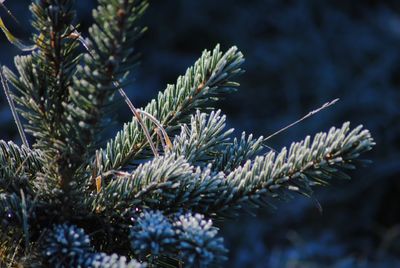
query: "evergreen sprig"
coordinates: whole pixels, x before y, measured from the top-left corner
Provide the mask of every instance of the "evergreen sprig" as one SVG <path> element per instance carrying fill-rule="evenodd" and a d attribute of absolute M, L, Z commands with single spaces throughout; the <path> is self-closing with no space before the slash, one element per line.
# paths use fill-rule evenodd
<path fill-rule="evenodd" d="M 139 166 L 129 176 L 116 174 L 109 184 L 102 189 L 100 193 L 93 198 L 92 210 L 114 212 L 119 211 L 123 212 L 133 205 L 141 207 L 149 207 L 171 212 L 177 211 L 182 207 L 211 216 L 234 212 L 245 204 L 249 204 L 257 207 L 261 204 L 269 206 L 268 197 L 281 197 L 288 190 L 310 195 L 312 186 L 323 184 L 332 177 L 349 178 L 342 170 L 355 168 L 356 158 L 362 153 L 371 149 L 374 143 L 368 130 L 362 130 L 362 125 L 350 131 L 349 124 L 345 123 L 340 129 L 333 128 L 327 133 L 320 133 L 315 136 L 312 142 L 309 136 L 303 141 L 291 145 L 289 151 L 285 148 L 278 154 L 271 152 L 263 156 L 259 156 L 252 160 L 247 160 L 244 165 L 238 167 L 229 173 L 215 172 L 209 166 L 204 168 L 193 166 L 182 156 L 172 153 L 155 159 Z"/>
<path fill-rule="evenodd" d="M 254 139 L 252 134 L 248 135 L 244 132 L 243 132 L 240 139 L 234 138 L 233 142 L 228 143 L 219 154 L 217 154 L 215 159 L 212 164 L 214 169 L 219 171 L 228 172 L 232 171 L 236 168 L 241 165 L 246 161 L 253 158 L 262 152 L 264 148 L 263 143 L 263 136 Z"/>
<path fill-rule="evenodd" d="M 135 220 L 133 226 L 130 230 L 130 236 L 131 246 L 134 252 L 140 256 L 145 256 L 149 254 L 157 257 L 163 254 L 167 254 L 170 252 L 176 252 L 175 247 L 177 242 L 174 227 L 167 217 L 164 216 L 161 211 L 145 211 Z"/>
<path fill-rule="evenodd" d="M 93 268 L 108 267 L 131 268 L 142 268 L 146 267 L 146 263 L 140 263 L 135 260 L 127 260 L 126 257 L 115 254 L 109 255 L 103 252 L 98 253 L 94 252 L 90 242 L 89 235 L 85 234 L 84 230 L 73 225 L 62 224 L 54 226 L 51 231 L 49 230 L 41 245 L 45 262 L 52 267 L 72 267 Z"/>
<path fill-rule="evenodd" d="M 42 151 L 48 166 L 48 175 L 57 178 L 66 189 L 70 178 L 73 174 L 76 164 L 73 160 L 70 144 L 68 142 L 69 131 L 64 113 L 63 103 L 68 102 L 70 97 L 67 89 L 72 83 L 72 78 L 80 58 L 77 49 L 78 41 L 70 36 L 74 31 L 73 21 L 76 13 L 72 10 L 72 0 L 45 0 L 32 3 L 31 8 L 33 19 L 32 24 L 38 33 L 33 34 L 33 39 L 38 48 L 29 55 L 16 57 L 15 62 L 19 75 L 13 73 L 9 68 L 4 69 L 6 77 L 21 94 L 14 96 L 22 115 L 27 121 L 25 129 L 37 139 L 33 146 Z"/>
<path fill-rule="evenodd" d="M 185 214 L 172 215 L 170 219 L 162 214 L 161 211 L 144 211 L 138 218 L 134 220 L 134 224 L 130 231 L 130 236 L 132 248 L 139 256 L 151 256 L 157 264 L 163 256 L 179 256 L 184 266 L 206 267 L 220 263 L 225 260 L 227 251 L 223 244 L 223 239 L 218 236 L 218 228 L 214 227 L 211 220 L 206 220 L 202 214 L 193 214 L 189 212 Z"/>
<path fill-rule="evenodd" d="M 91 251 L 91 248 L 89 236 L 85 234 L 84 230 L 75 226 L 69 226 L 65 224 L 59 225 L 53 227 L 51 231 L 47 233 L 43 243 L 43 253 L 42 253 L 45 257 L 48 264 L 54 267 L 77 267 L 83 264 L 85 260 L 85 255 Z"/>
<path fill-rule="evenodd" d="M 180 76 L 175 85 L 168 85 L 164 92 L 160 92 L 155 100 L 153 100 L 143 109 L 148 113 L 152 115 L 171 133 L 180 129 L 180 123 L 187 122 L 191 114 L 197 109 L 204 109 L 211 108 L 214 101 L 218 100 L 220 96 L 235 90 L 238 84 L 231 80 L 237 75 L 242 73 L 241 65 L 244 61 L 242 53 L 234 46 L 225 53 L 221 52 L 218 44 L 213 51 L 204 51 L 199 60 L 196 61 L 194 65 L 187 70 L 184 76 Z M 112 170 L 125 167 L 140 156 L 141 158 L 149 156 L 147 140 L 136 119 L 133 119 L 133 121 L 124 125 L 123 129 L 117 133 L 116 137 L 108 142 L 106 149 L 103 149 L 98 152 L 98 158 L 94 163 L 99 174 Z M 151 128 L 151 122 L 146 120 L 148 126 Z"/>
<path fill-rule="evenodd" d="M 0 195 L 0 207 L 1 225 L 1 229 L 5 232 L 14 232 L 18 225 L 22 225 L 23 221 L 22 208 L 22 201 L 19 195 L 14 193 L 10 194 L 2 193 Z"/>
<path fill-rule="evenodd" d="M 108 111 L 113 102 L 113 97 L 117 89 L 115 83 L 124 85 L 127 76 L 136 63 L 137 55 L 134 48 L 135 42 L 142 34 L 145 28 L 137 26 L 137 22 L 141 17 L 148 5 L 146 1 L 127 0 L 119 1 L 104 1 L 99 1 L 99 7 L 93 11 L 93 17 L 95 22 L 89 30 L 90 35 L 85 42 L 89 49 L 83 56 L 83 63 L 77 67 L 77 71 L 72 79 L 73 85 L 68 89 L 71 99 L 70 103 L 65 103 L 68 122 L 73 133 L 69 137 L 79 149 L 76 153 L 82 155 L 81 165 L 90 157 L 94 149 L 99 144 L 101 136 L 97 134 L 103 131 L 110 122 Z"/>
<path fill-rule="evenodd" d="M 217 112 L 212 111 L 209 115 L 205 113 L 201 113 L 198 109 L 194 115 L 190 117 L 190 127 L 185 124 L 181 127 L 181 133 L 174 138 L 172 149 L 169 151 L 182 156 L 189 162 L 200 166 L 206 164 L 213 159 L 229 140 L 230 135 L 233 131 L 233 129 L 225 130 L 225 124 L 226 117 L 220 115 L 222 111 L 218 110 Z"/>
<path fill-rule="evenodd" d="M 186 266 L 203 267 L 208 267 L 214 264 L 219 264 L 227 258 L 225 256 L 227 251 L 223 244 L 223 239 L 217 236 L 218 230 L 216 227 L 212 226 L 212 221 L 204 219 L 204 216 L 200 214 L 194 214 L 189 213 L 179 216 L 178 220 L 173 224 L 177 230 L 178 240 L 180 242 L 177 246 L 180 256 L 186 265 Z"/>
<path fill-rule="evenodd" d="M 349 178 L 345 171 L 356 167 L 360 156 L 375 145 L 370 133 L 361 126 L 350 130 L 349 123 L 305 139 L 276 153 L 263 146 L 264 138 L 243 134 L 238 138 L 233 137 L 233 129 L 226 128 L 226 118 L 220 110 L 214 111 L 215 101 L 236 89 L 235 77 L 242 72 L 243 54 L 234 46 L 224 53 L 218 45 L 211 51 L 204 51 L 201 56 L 174 85 L 170 85 L 143 109 L 138 109 L 138 113 L 101 149 L 103 131 L 109 127 L 109 107 L 115 103 L 114 94 L 129 82 L 128 74 L 137 63 L 137 54 L 133 47 L 145 29 L 137 24 L 148 4 L 146 0 L 99 0 L 99 6 L 93 11 L 94 22 L 86 39 L 76 30 L 72 0 L 36 0 L 32 6 L 35 48 L 26 55 L 15 57 L 16 73 L 4 67 L 5 76 L 15 89 L 11 98 L 17 102 L 18 111 L 25 119 L 25 130 L 33 136 L 33 149 L 0 140 L 0 265 L 7 262 L 14 266 L 93 267 L 198 267 L 221 266 L 227 252 L 212 220 L 237 216 L 241 211 L 271 205 L 272 200 L 285 198 L 292 193 L 311 195 L 314 187 L 334 178 Z M 161 131 L 165 146 L 150 149 L 151 138 L 156 145 Z M 144 115 L 143 121 L 151 136 L 147 138 L 143 126 L 138 123 L 137 114 Z"/>
<path fill-rule="evenodd" d="M 43 167 L 43 160 L 40 151 L 32 150 L 24 146 L 20 147 L 12 142 L 7 142 L 0 140 L 0 192 L 20 193 L 19 192 L 21 188 L 25 190 L 31 186 L 29 182 L 30 180 L 34 180 L 37 173 L 42 171 Z"/>

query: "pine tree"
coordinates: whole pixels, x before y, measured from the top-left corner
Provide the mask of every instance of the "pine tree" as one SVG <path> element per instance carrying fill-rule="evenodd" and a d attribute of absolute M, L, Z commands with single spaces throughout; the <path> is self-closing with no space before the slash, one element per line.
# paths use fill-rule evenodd
<path fill-rule="evenodd" d="M 351 129 L 349 123 L 305 139 L 277 152 L 268 150 L 265 138 L 244 134 L 234 139 L 232 129 L 226 128 L 226 119 L 222 112 L 214 109 L 215 101 L 236 89 L 239 84 L 233 80 L 242 72 L 243 55 L 235 46 L 223 53 L 218 45 L 212 51 L 204 51 L 201 56 L 174 85 L 170 85 L 143 109 L 137 109 L 131 105 L 134 115 L 114 137 L 105 144 L 102 137 L 110 122 L 110 109 L 116 101 L 118 92 L 124 94 L 123 87 L 129 83 L 130 72 L 138 62 L 134 44 L 146 29 L 138 23 L 148 5 L 146 0 L 99 0 L 98 6 L 93 12 L 94 24 L 89 28 L 89 37 L 83 38 L 78 32 L 71 0 L 38 0 L 30 5 L 33 16 L 33 48 L 15 59 L 16 72 L 4 66 L 1 71 L 14 88 L 11 98 L 16 103 L 18 114 L 24 118 L 24 130 L 32 136 L 33 144 L 19 146 L 12 142 L 0 141 L 0 263 L 30 267 L 202 267 L 222 265 L 228 252 L 213 222 L 235 217 L 240 213 L 251 212 L 260 207 L 271 207 L 277 199 L 285 199 L 296 193 L 311 195 L 313 186 L 323 185 L 335 178 L 349 178 L 345 171 L 363 162 L 358 156 L 371 149 L 374 143 L 369 132 L 361 126 Z"/>

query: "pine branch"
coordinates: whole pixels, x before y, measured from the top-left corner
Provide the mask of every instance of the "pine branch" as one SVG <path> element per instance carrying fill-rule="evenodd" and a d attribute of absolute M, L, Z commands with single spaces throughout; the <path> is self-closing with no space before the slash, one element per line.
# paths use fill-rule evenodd
<path fill-rule="evenodd" d="M 69 226 L 66 224 L 54 226 L 52 230 L 46 232 L 41 243 L 42 250 L 42 254 L 45 258 L 47 264 L 53 267 L 81 267 L 85 261 L 85 255 L 91 253 L 92 249 L 90 245 L 90 240 L 89 236 L 85 234 L 84 230 L 73 225 Z"/>
<path fill-rule="evenodd" d="M 195 115 L 190 116 L 190 125 L 183 124 L 180 134 L 174 137 L 172 148 L 167 152 L 176 154 L 178 156 L 183 156 L 190 164 L 203 167 L 212 161 L 213 170 L 226 172 L 231 171 L 248 160 L 252 159 L 262 151 L 264 138 L 260 136 L 256 141 L 250 134 L 247 138 L 243 132 L 240 141 L 235 138 L 232 143 L 230 136 L 234 129 L 226 129 L 226 119 L 225 115 L 221 115 L 221 111 L 212 112 L 208 115 L 197 110 Z"/>
<path fill-rule="evenodd" d="M 77 73 L 73 77 L 74 84 L 70 87 L 71 102 L 65 105 L 70 126 L 74 133 L 70 137 L 74 149 L 81 158 L 81 164 L 94 153 L 95 146 L 99 145 L 102 131 L 109 125 L 110 120 L 107 113 L 113 102 L 114 93 L 118 90 L 117 84 L 123 84 L 129 72 L 137 62 L 137 56 L 134 46 L 137 39 L 141 36 L 145 29 L 137 26 L 137 22 L 142 16 L 148 5 L 147 1 L 128 0 L 116 1 L 109 1 L 101 0 L 97 9 L 94 10 L 93 15 L 95 22 L 89 30 L 90 36 L 84 43 L 90 49 L 83 57 L 84 65 L 79 65 Z"/>
<path fill-rule="evenodd" d="M 122 88 L 130 71 L 137 61 L 137 55 L 132 46 L 145 29 L 136 25 L 147 6 L 147 0 L 99 0 L 88 40 L 84 39 L 73 25 L 74 13 L 71 8 L 72 0 L 39 0 L 30 5 L 37 34 L 33 35 L 34 45 L 29 50 L 29 55 L 15 58 L 16 74 L 4 67 L 4 75 L 17 91 L 9 99 L 17 102 L 17 110 L 26 120 L 26 130 L 35 137 L 34 149 L 0 141 L 0 267 L 3 260 L 15 266 L 100 267 L 156 267 L 198 267 L 219 266 L 225 258 L 226 250 L 211 220 L 234 216 L 240 211 L 269 205 L 274 198 L 282 199 L 294 192 L 310 196 L 315 186 L 322 185 L 334 178 L 350 178 L 344 171 L 355 168 L 361 154 L 371 149 L 375 144 L 369 132 L 360 126 L 351 131 L 347 122 L 340 128 L 315 135 L 313 140 L 309 137 L 280 151 L 264 153 L 263 137 L 255 138 L 243 133 L 240 139 L 231 140 L 232 129 L 226 129 L 225 117 L 220 111 L 204 112 L 212 110 L 215 101 L 238 86 L 232 79 L 242 72 L 243 55 L 234 47 L 222 54 L 218 46 L 212 51 L 204 51 L 202 55 L 174 85 L 170 85 L 143 109 L 137 109 L 128 101 L 129 106 L 136 116 L 102 149 L 98 149 L 103 130 L 107 128 L 108 110 L 112 103 L 115 92 L 119 90 L 126 99 Z M 0 18 L 0 27 L 10 41 L 24 49 L 29 49 L 11 34 Z M 86 53 L 78 53 L 79 41 L 86 47 Z M 310 113 L 306 117 L 334 103 L 333 101 Z M 4 86 L 8 97 L 7 83 L 3 79 Z M 162 142 L 163 150 L 159 148 L 158 140 Z"/>
<path fill-rule="evenodd" d="M 208 267 L 212 265 L 219 264 L 226 260 L 226 256 L 227 251 L 223 244 L 223 238 L 217 236 L 218 232 L 218 229 L 212 225 L 212 221 L 204 219 L 204 215 L 198 214 L 186 213 L 185 215 L 180 215 L 174 223 L 174 227 L 178 229 L 177 233 L 179 244 L 178 242 L 177 249 L 179 250 L 180 256 L 185 265 L 192 267 Z"/>
<path fill-rule="evenodd" d="M 356 164 L 363 161 L 357 159 L 361 154 L 371 150 L 375 144 L 368 130 L 364 130 L 359 126 L 350 131 L 348 122 L 338 129 L 332 127 L 328 133 L 320 133 L 314 136 L 313 140 L 308 136 L 303 141 L 292 144 L 289 149 L 283 148 L 280 153 L 270 152 L 264 156 L 258 157 L 253 161 L 248 161 L 242 166 L 231 172 L 226 179 L 235 190 L 225 194 L 225 198 L 221 198 L 209 208 L 209 212 L 229 213 L 236 205 L 238 209 L 245 204 L 256 207 L 263 205 L 270 205 L 269 198 L 283 198 L 288 191 L 297 192 L 308 196 L 312 194 L 312 187 L 325 184 L 329 180 L 334 178 L 341 179 L 351 179 L 343 170 L 354 169 Z"/>
<path fill-rule="evenodd" d="M 24 131 L 21 121 L 19 117 L 15 106 L 14 101 L 11 96 L 11 92 L 8 86 L 8 84 L 3 74 L 3 69 L 4 68 L 0 67 L 0 77 L 1 83 L 5 93 L 10 108 L 20 136 L 21 139 L 24 145 L 28 148 L 29 148 L 29 144 Z"/>
<path fill-rule="evenodd" d="M 23 236 L 22 225 L 23 227 L 22 199 L 18 195 L 14 193 L 10 194 L 6 193 L 0 193 L 0 259 L 0 266 L 12 263 L 14 258 L 16 254 L 20 252 L 22 248 Z"/>
<path fill-rule="evenodd" d="M 305 194 L 311 194 L 311 187 L 321 184 L 332 178 L 349 178 L 342 170 L 354 168 L 360 154 L 370 150 L 374 144 L 369 132 L 360 126 L 350 131 L 348 122 L 338 129 L 333 128 L 327 133 L 320 133 L 315 136 L 313 142 L 308 136 L 304 141 L 292 144 L 288 152 L 285 148 L 276 156 L 273 151 L 252 161 L 248 161 L 228 174 L 212 172 L 210 167 L 203 169 L 193 167 L 184 159 L 175 155 L 168 155 L 160 157 L 141 165 L 127 177 L 125 173 L 111 175 L 111 182 L 102 189 L 91 201 L 92 210 L 98 213 L 102 212 L 119 213 L 123 214 L 133 206 L 146 207 L 163 210 L 167 213 L 172 213 L 180 208 L 192 209 L 206 215 L 219 216 L 236 211 L 246 204 L 253 206 L 268 205 L 266 199 L 273 197 L 283 197 L 289 190 Z"/>
<path fill-rule="evenodd" d="M 221 116 L 221 111 L 213 112 L 208 115 L 197 110 L 196 114 L 190 118 L 190 127 L 185 124 L 182 126 L 180 135 L 175 137 L 172 148 L 170 152 L 177 154 L 175 155 L 183 156 L 189 163 L 200 166 L 205 165 L 210 161 L 214 159 L 218 151 L 222 149 L 229 140 L 229 136 L 233 131 L 233 129 L 225 130 L 225 116 Z"/>
<path fill-rule="evenodd" d="M 19 193 L 19 189 L 22 188 L 26 190 L 30 188 L 29 181 L 34 180 L 37 173 L 43 171 L 43 160 L 40 152 L 36 150 L 30 150 L 24 146 L 20 147 L 11 142 L 6 143 L 0 139 L 0 192 L 4 191 L 7 192 Z"/>
<path fill-rule="evenodd" d="M 19 92 L 19 96 L 13 96 L 19 106 L 21 115 L 27 119 L 26 130 L 34 135 L 36 141 L 33 147 L 41 150 L 48 166 L 48 175 L 57 178 L 61 186 L 65 188 L 68 180 L 74 172 L 75 165 L 68 142 L 69 131 L 66 124 L 63 105 L 70 97 L 67 89 L 71 84 L 71 79 L 75 71 L 79 58 L 77 50 L 78 44 L 76 40 L 70 36 L 74 29 L 72 25 L 75 14 L 71 7 L 72 0 L 45 0 L 32 3 L 31 8 L 33 15 L 33 25 L 40 34 L 33 34 L 33 39 L 37 44 L 37 49 L 27 56 L 14 58 L 18 72 L 18 76 L 6 68 L 5 73 L 7 78 Z"/>
<path fill-rule="evenodd" d="M 212 164 L 212 169 L 216 171 L 223 171 L 224 173 L 228 173 L 232 171 L 241 165 L 243 165 L 247 160 L 251 160 L 259 154 L 260 154 L 263 149 L 263 143 L 264 139 L 263 136 L 254 139 L 252 134 L 246 136 L 246 132 L 243 132 L 239 141 L 236 137 L 231 143 L 226 145 L 216 157 Z"/>
<path fill-rule="evenodd" d="M 250 134 L 247 138 L 245 133 L 243 133 L 239 142 L 236 138 L 231 142 L 230 135 L 235 129 L 226 129 L 226 116 L 222 115 L 220 109 L 216 112 L 213 111 L 208 115 L 197 110 L 196 114 L 190 117 L 190 126 L 184 124 L 181 128 L 181 133 L 174 138 L 172 148 L 168 153 L 173 153 L 179 156 L 183 156 L 190 164 L 203 167 L 211 162 L 213 170 L 228 173 L 248 160 L 252 159 L 262 151 L 264 138 L 262 136 L 255 140 Z"/>
<path fill-rule="evenodd" d="M 243 56 L 234 46 L 224 54 L 220 50 L 219 45 L 211 52 L 205 50 L 199 60 L 191 67 L 187 70 L 185 75 L 179 77 L 175 85 L 168 85 L 165 91 L 159 94 L 156 100 L 151 101 L 143 110 L 157 118 L 168 132 L 172 133 L 180 128 L 180 124 L 186 122 L 191 114 L 197 109 L 206 109 L 210 108 L 212 103 L 217 100 L 220 96 L 229 92 L 233 91 L 238 84 L 232 81 L 231 79 L 242 72 L 240 66 L 244 61 Z M 98 157 L 94 164 L 94 169 L 98 175 L 111 170 L 115 170 L 128 165 L 141 154 L 145 154 L 144 158 L 146 158 L 147 141 L 137 121 L 133 120 L 132 122 L 125 124 L 123 130 L 117 133 L 116 137 L 108 142 L 107 147 L 97 153 Z M 150 120 L 145 120 L 149 129 L 152 126 Z"/>
<path fill-rule="evenodd" d="M 41 254 L 44 258 L 46 264 L 52 267 L 82 267 L 86 268 L 107 267 L 134 268 L 143 268 L 147 266 L 134 260 L 128 261 L 126 257 L 115 254 L 109 255 L 102 253 L 95 252 L 90 243 L 90 238 L 83 229 L 73 225 L 61 224 L 63 225 L 55 225 L 51 230 L 47 230 L 41 244 L 42 251 Z"/>
<path fill-rule="evenodd" d="M 132 249 L 136 255 L 141 257 L 142 259 L 151 254 L 150 258 L 157 257 L 161 255 L 177 255 L 176 243 L 177 243 L 175 231 L 173 225 L 167 217 L 163 215 L 161 211 L 144 211 L 136 218 L 134 218 L 133 225 L 130 229 L 130 240 Z"/>
<path fill-rule="evenodd" d="M 165 216 L 159 211 L 144 211 L 134 220 L 134 224 L 130 231 L 130 237 L 132 249 L 137 255 L 147 259 L 148 263 L 164 267 L 162 259 L 166 257 L 179 259 L 185 267 L 208 267 L 220 263 L 226 259 L 225 255 L 227 252 L 223 244 L 223 239 L 218 236 L 218 228 L 214 227 L 212 221 L 204 219 L 204 215 L 188 213 L 183 215 L 175 216 L 170 219 Z"/>
<path fill-rule="evenodd" d="M 0 231 L 5 232 L 18 232 L 18 228 L 22 229 L 23 223 L 23 216 L 22 201 L 20 196 L 14 193 L 10 194 L 6 193 L 0 193 L 0 218 L 2 218 Z"/>

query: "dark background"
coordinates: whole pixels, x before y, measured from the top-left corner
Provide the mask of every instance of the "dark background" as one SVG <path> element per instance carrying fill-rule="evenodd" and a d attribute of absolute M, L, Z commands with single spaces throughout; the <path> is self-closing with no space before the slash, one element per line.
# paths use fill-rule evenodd
<path fill-rule="evenodd" d="M 230 252 L 228 267 L 400 267 L 400 163 L 399 159 L 400 149 L 400 1 L 358 0 L 347 1 L 329 0 L 324 1 L 316 0 L 153 0 L 142 23 L 150 28 L 137 46 L 142 55 L 142 63 L 135 73 L 136 80 L 129 89 L 130 97 L 137 106 L 143 106 L 169 83 L 173 83 L 199 56 L 203 48 L 211 49 L 219 42 L 224 50 L 236 44 L 246 56 L 245 73 L 239 80 L 242 86 L 238 92 L 218 104 L 228 116 L 228 124 L 235 128 L 238 137 L 242 130 L 266 136 L 297 119 L 326 102 L 336 98 L 342 99 L 335 105 L 270 140 L 269 146 L 279 149 L 318 131 L 325 131 L 332 125 L 339 126 L 345 121 L 351 121 L 353 126 L 360 124 L 371 130 L 378 146 L 367 157 L 375 163 L 351 173 L 353 181 L 334 181 L 330 187 L 318 189 L 316 195 L 323 208 L 322 214 L 312 199 L 297 197 L 288 203 L 280 202 L 277 211 L 259 210 L 257 218 L 247 216 L 235 221 L 226 221 L 221 228 Z M 15 26 L 2 10 L 1 15 L 16 35 L 26 39 L 30 30 L 29 21 L 28 0 L 9 0 L 4 2 L 21 22 L 21 26 Z M 1 139 L 19 140 L 3 93 L 0 102 L 0 117 Z M 91 23 L 91 9 L 96 1 L 76 0 L 83 33 Z M 0 63 L 12 66 L 12 56 L 20 53 L 1 36 Z M 121 122 L 130 120 L 131 115 L 127 107 L 122 106 L 118 113 Z"/>

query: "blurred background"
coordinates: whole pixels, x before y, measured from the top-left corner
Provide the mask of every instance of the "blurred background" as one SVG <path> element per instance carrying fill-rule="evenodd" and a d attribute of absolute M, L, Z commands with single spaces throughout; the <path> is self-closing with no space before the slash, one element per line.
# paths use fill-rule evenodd
<path fill-rule="evenodd" d="M 257 217 L 248 216 L 225 222 L 221 227 L 227 246 L 230 250 L 227 267 L 400 267 L 400 64 L 400 0 L 210 0 L 153 0 L 142 23 L 150 28 L 138 45 L 138 50 L 142 55 L 142 63 L 135 73 L 135 81 L 128 90 L 131 98 L 137 106 L 143 106 L 169 83 L 173 83 L 200 55 L 203 48 L 211 49 L 219 42 L 224 50 L 235 44 L 246 55 L 246 73 L 239 78 L 240 90 L 219 103 L 219 107 L 227 114 L 229 125 L 235 128 L 237 137 L 243 131 L 266 136 L 287 125 L 328 101 L 341 98 L 337 104 L 271 139 L 269 145 L 277 150 L 318 131 L 326 131 L 331 125 L 339 126 L 347 120 L 354 126 L 362 124 L 371 131 L 378 145 L 366 157 L 373 160 L 373 164 L 352 172 L 352 181 L 334 181 L 330 187 L 318 189 L 314 198 L 322 205 L 323 211 L 319 210 L 315 200 L 296 196 L 292 201 L 279 203 L 276 211 L 259 210 Z M 28 10 L 29 0 L 6 0 L 5 4 L 21 22 L 21 26 L 11 28 L 18 37 L 28 39 L 30 14 Z M 0 138 L 19 140 L 3 91 L 0 100 Z M 91 25 L 91 10 L 95 4 L 94 0 L 76 0 L 82 33 Z M 1 36 L 0 63 L 10 66 L 17 51 Z M 130 120 L 131 114 L 123 105 L 118 112 L 118 119 L 122 122 Z M 1 10 L 1 16 L 10 25 L 13 21 Z"/>

